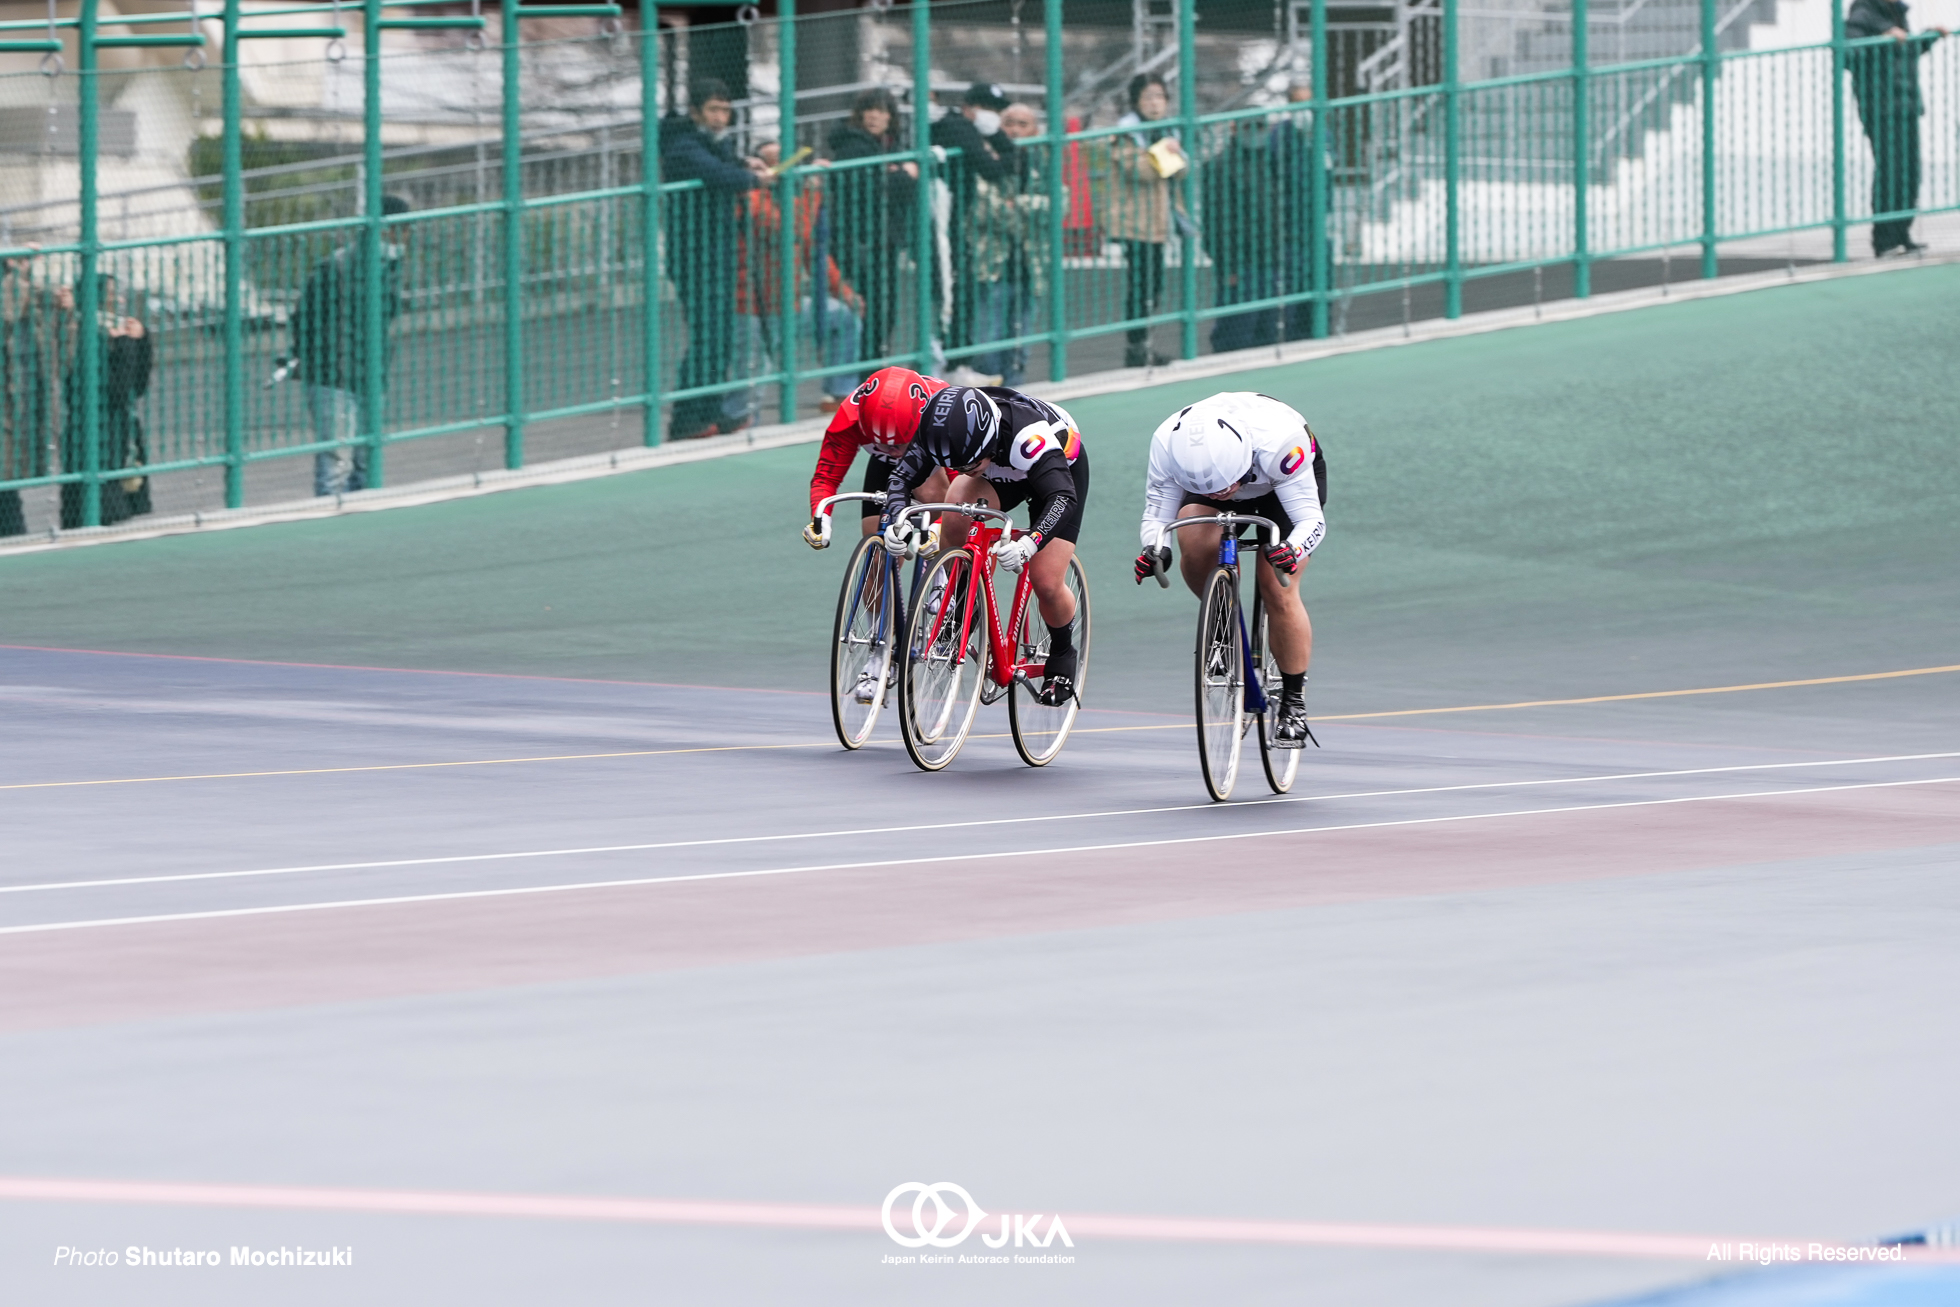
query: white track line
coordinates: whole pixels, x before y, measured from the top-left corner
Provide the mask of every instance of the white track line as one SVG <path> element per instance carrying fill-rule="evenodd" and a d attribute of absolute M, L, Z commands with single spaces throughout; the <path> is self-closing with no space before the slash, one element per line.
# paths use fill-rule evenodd
<path fill-rule="evenodd" d="M 710 1226 L 882 1234 L 882 1215 L 879 1208 L 826 1204 L 535 1194 L 449 1192 L 0 1176 L 0 1198 L 45 1203 L 69 1202 L 559 1220 L 655 1225 Z M 1243 1243 L 1503 1254 L 1705 1260 L 1710 1246 L 1748 1244 L 1844 1249 L 1898 1247 L 1900 1261 L 1960 1264 L 1960 1249 L 1780 1237 L 1323 1222 L 1064 1212 L 1060 1216 L 1072 1237 L 1157 1242 Z"/>
<path fill-rule="evenodd" d="M 1960 783 L 1960 775 L 1922 779 L 1632 801 L 1401 820 L 1088 845 L 946 855 L 514 887 L 114 918 L 67 921 L 0 927 L 0 936 L 91 928 L 244 917 L 330 909 L 399 905 L 778 876 L 819 872 L 1084 853 L 1337 832 L 1731 800 L 1739 800 Z M 1960 817 L 1956 817 L 1955 839 L 1960 842 Z"/>
<path fill-rule="evenodd" d="M 1210 810 L 1224 812 L 1258 806 L 1582 784 L 1729 773 L 1960 758 L 1960 751 L 1939 753 L 1729 766 L 1314 795 L 1282 796 L 1222 804 L 1212 802 L 1156 807 L 796 833 L 415 858 L 196 873 L 0 886 L 0 895 L 329 872 L 648 851 L 925 832 Z"/>

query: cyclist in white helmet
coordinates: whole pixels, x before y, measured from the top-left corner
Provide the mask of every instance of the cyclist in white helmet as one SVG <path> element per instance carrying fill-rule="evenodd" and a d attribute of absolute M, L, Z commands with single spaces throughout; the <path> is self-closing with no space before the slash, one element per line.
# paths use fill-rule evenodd
<path fill-rule="evenodd" d="M 1301 748 L 1310 734 L 1303 695 L 1312 646 L 1311 625 L 1297 586 L 1282 587 L 1281 575 L 1296 576 L 1325 534 L 1326 471 L 1319 444 L 1300 413 L 1277 399 L 1249 392 L 1220 392 L 1168 417 L 1154 433 L 1150 451 L 1141 534 L 1144 547 L 1135 564 L 1138 584 L 1170 562 L 1169 549 L 1154 547 L 1161 528 L 1175 519 L 1230 511 L 1265 517 L 1278 524 L 1284 539 L 1262 549 L 1255 576 L 1269 616 L 1270 640 L 1283 678 L 1275 744 L 1284 748 Z M 1218 557 L 1221 527 L 1210 525 L 1179 530 L 1181 573 L 1194 594 L 1199 594 Z"/>

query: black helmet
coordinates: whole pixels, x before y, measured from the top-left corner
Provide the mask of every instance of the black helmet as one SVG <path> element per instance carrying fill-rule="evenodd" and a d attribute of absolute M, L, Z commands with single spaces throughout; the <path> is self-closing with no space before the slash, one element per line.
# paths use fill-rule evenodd
<path fill-rule="evenodd" d="M 963 471 L 990 457 L 1001 428 L 999 414 L 992 400 L 976 387 L 950 386 L 934 395 L 927 406 L 915 437 L 938 465 Z"/>

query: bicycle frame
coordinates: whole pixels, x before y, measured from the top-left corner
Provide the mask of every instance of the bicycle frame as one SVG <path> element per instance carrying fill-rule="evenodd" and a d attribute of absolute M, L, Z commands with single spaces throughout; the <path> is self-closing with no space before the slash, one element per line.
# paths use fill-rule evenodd
<path fill-rule="evenodd" d="M 993 574 L 997 565 L 991 554 L 992 546 L 1004 537 L 1017 538 L 1024 533 L 1013 527 L 1009 514 L 978 504 L 928 504 L 909 507 L 902 516 L 928 512 L 958 512 L 974 520 L 964 546 L 974 560 L 974 570 L 990 613 L 987 676 L 1004 689 L 1042 670 L 1042 664 L 1031 661 L 1025 665 L 1016 662 L 1014 633 L 1019 631 L 1033 593 L 1030 568 L 1024 566 L 1016 583 L 1010 620 L 1001 624 Z M 963 607 L 959 645 L 962 660 L 970 628 L 972 609 L 970 604 Z M 936 640 L 948 615 L 942 607 L 931 634 Z M 1000 526 L 986 523 L 985 518 L 999 519 Z"/>
<path fill-rule="evenodd" d="M 1169 536 L 1177 530 L 1200 525 L 1218 525 L 1221 529 L 1217 566 L 1230 571 L 1235 592 L 1241 579 L 1238 551 L 1238 530 L 1249 523 L 1275 543 L 1282 537 L 1277 524 L 1261 516 L 1229 513 L 1177 519 L 1161 527 L 1151 548 L 1162 551 Z M 1251 712 L 1267 711 L 1266 693 L 1252 659 L 1251 644 L 1246 632 L 1243 608 L 1240 612 L 1240 632 L 1245 668 L 1245 706 Z M 1161 588 L 1168 588 L 1167 564 L 1160 560 L 1152 568 Z M 1282 589 L 1288 588 L 1288 578 L 1283 574 L 1276 575 Z"/>
<path fill-rule="evenodd" d="M 887 620 L 902 628 L 904 620 L 904 597 L 899 587 L 899 562 L 886 552 L 882 572 L 884 584 L 893 588 L 890 592 L 895 600 L 888 610 L 881 610 L 880 626 L 873 643 L 896 636 L 896 630 L 885 630 Z M 840 502 L 855 501 L 883 502 L 884 496 L 854 491 L 831 496 L 820 502 L 817 515 L 822 524 L 821 537 L 826 546 L 830 543 L 832 506 Z M 855 608 L 861 591 L 850 596 L 850 605 Z"/>

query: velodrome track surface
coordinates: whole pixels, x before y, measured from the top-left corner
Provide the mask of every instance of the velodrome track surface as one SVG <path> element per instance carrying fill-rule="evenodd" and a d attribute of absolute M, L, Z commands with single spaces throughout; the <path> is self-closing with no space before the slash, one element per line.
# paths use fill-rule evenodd
<path fill-rule="evenodd" d="M 1056 766 L 1033 773 L 1015 761 L 998 708 L 948 773 L 918 775 L 892 741 L 846 757 L 830 742 L 820 656 L 842 550 L 813 558 L 792 538 L 806 449 L 394 513 L 11 559 L 1 566 L 0 1057 L 0 1277 L 33 1302 L 1247 1302 L 1581 1304 L 1734 1270 L 1648 1255 L 1634 1235 L 1865 1239 L 1960 1214 L 1953 993 L 1960 989 L 1960 585 L 1953 573 L 1960 401 L 1939 381 L 1960 275 L 1929 269 L 1342 358 L 1232 381 L 1302 406 L 1331 451 L 1330 538 L 1308 574 L 1321 740 L 1293 797 L 1269 803 L 1254 767 L 1230 806 L 1204 803 L 1186 717 L 1190 597 L 1127 584 L 1143 447 L 1157 416 L 1194 396 L 1175 387 L 1073 403 L 1092 446 L 1093 711 Z M 959 1182 L 989 1211 L 1066 1213 L 1077 1233 L 1072 1266 L 889 1266 L 875 1208 L 905 1180 Z M 52 1269 L 54 1247 L 279 1245 L 355 1246 L 358 1266 L 335 1270 Z M 1936 1266 L 1857 1277 L 1858 1302 L 1941 1301 L 1956 1273 Z M 1202 1223 L 1228 1219 L 1383 1226 L 1297 1247 Z M 541 1197 L 681 1200 L 657 1213 L 599 1201 L 539 1218 Z M 1563 1256 L 1513 1231 L 1591 1232 Z M 261 1186 L 172 1194 L 140 1185 Z"/>

